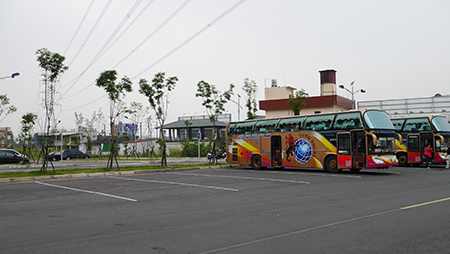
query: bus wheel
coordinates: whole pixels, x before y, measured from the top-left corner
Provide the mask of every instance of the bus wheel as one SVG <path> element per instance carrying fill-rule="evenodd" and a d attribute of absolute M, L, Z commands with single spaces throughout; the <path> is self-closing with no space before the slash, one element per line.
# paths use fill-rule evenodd
<path fill-rule="evenodd" d="M 262 164 L 261 157 L 260 155 L 254 155 L 251 160 L 251 165 L 253 169 L 260 170 L 262 168 Z"/>
<path fill-rule="evenodd" d="M 400 166 L 406 166 L 404 167 L 408 166 L 407 156 L 406 153 L 402 153 L 398 155 L 397 158 L 399 161 Z"/>
<path fill-rule="evenodd" d="M 332 173 L 336 173 L 341 172 L 341 169 L 338 168 L 337 157 L 335 155 L 331 155 L 327 157 L 325 161 L 325 168 L 328 172 Z"/>

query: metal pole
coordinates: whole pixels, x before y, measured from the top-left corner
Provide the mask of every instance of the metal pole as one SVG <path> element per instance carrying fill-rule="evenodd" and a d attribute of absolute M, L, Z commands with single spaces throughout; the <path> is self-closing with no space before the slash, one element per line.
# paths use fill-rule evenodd
<path fill-rule="evenodd" d="M 355 109 L 354 106 L 354 88 L 352 84 L 352 93 L 351 91 L 352 95 L 352 109 L 354 110 Z"/>
<path fill-rule="evenodd" d="M 61 151 L 60 158 L 60 162 L 62 162 L 63 158 L 63 133 L 62 135 L 63 130 L 61 130 Z"/>
<path fill-rule="evenodd" d="M 240 121 L 240 97 L 238 94 L 238 121 Z"/>

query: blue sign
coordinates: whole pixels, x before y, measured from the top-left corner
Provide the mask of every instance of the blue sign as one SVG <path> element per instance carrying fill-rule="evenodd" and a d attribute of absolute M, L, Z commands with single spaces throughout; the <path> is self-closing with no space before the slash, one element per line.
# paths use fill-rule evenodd
<path fill-rule="evenodd" d="M 199 131 L 197 134 L 197 139 L 200 140 L 201 140 L 201 133 Z"/>

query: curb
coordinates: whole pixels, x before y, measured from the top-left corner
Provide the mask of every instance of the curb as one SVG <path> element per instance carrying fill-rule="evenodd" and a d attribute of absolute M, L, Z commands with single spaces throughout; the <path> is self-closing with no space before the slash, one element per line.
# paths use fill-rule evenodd
<path fill-rule="evenodd" d="M 94 178 L 106 177 L 113 176 L 129 176 L 137 174 L 146 174 L 166 172 L 190 171 L 195 170 L 219 169 L 224 168 L 231 168 L 240 166 L 238 165 L 217 165 L 215 166 L 198 167 L 186 168 L 173 168 L 153 170 L 124 171 L 119 171 L 100 173 L 81 173 L 77 174 L 57 175 L 44 176 L 32 177 L 10 178 L 1 178 L 0 183 L 20 183 L 47 180 L 75 179 Z"/>

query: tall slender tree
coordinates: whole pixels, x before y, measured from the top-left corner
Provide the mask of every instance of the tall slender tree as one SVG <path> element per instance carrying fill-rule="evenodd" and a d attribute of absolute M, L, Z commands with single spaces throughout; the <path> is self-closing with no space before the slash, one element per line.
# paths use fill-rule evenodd
<path fill-rule="evenodd" d="M 152 81 L 152 85 L 149 84 L 147 80 L 143 79 L 139 81 L 140 88 L 139 92 L 147 97 L 150 104 L 150 107 L 154 110 L 156 118 L 159 124 L 160 132 L 160 137 L 158 142 L 162 151 L 161 167 L 167 167 L 166 143 L 164 139 L 164 135 L 163 131 L 166 118 L 167 118 L 168 110 L 169 100 L 168 100 L 170 92 L 174 90 L 178 79 L 177 77 L 165 77 L 165 72 L 161 72 L 156 74 Z"/>
<path fill-rule="evenodd" d="M 128 77 L 124 76 L 120 81 L 116 83 L 117 79 L 117 70 L 109 70 L 102 72 L 95 82 L 98 87 L 104 88 L 110 100 L 110 123 L 111 139 L 110 144 L 111 150 L 107 165 L 107 167 L 111 170 L 113 166 L 114 159 L 119 170 L 120 170 L 119 165 L 117 161 L 118 147 L 118 139 L 115 135 L 115 120 L 125 109 L 125 108 L 121 98 L 125 96 L 126 92 L 132 92 L 132 82 Z"/>
<path fill-rule="evenodd" d="M 47 155 L 49 150 L 49 139 L 51 123 L 52 116 L 54 119 L 54 107 L 56 87 L 60 76 L 69 68 L 64 65 L 65 57 L 57 53 L 51 53 L 47 48 L 43 48 L 36 51 L 37 59 L 40 68 L 42 72 L 44 87 L 44 104 L 46 116 L 46 133 L 43 148 L 41 153 L 44 158 L 44 162 L 39 173 L 47 171 L 48 165 L 49 160 Z M 53 167 L 54 174 L 56 172 Z M 54 165 L 50 162 L 52 166 Z"/>
<path fill-rule="evenodd" d="M 34 126 L 38 116 L 32 113 L 28 113 L 24 115 L 23 114 L 21 123 L 22 127 L 21 129 L 22 133 L 19 135 L 20 139 L 23 144 L 23 152 L 22 154 L 27 156 L 34 161 L 29 144 L 31 142 L 32 138 L 31 131 Z"/>
<path fill-rule="evenodd" d="M 224 107 L 227 102 L 231 99 L 231 95 L 233 95 L 233 91 L 234 85 L 232 84 L 229 85 L 229 89 L 222 93 L 217 89 L 215 85 L 210 84 L 202 80 L 197 85 L 197 90 L 196 97 L 200 97 L 203 101 L 201 105 L 205 107 L 210 120 L 213 124 L 212 144 L 213 146 L 212 150 L 213 156 L 213 162 L 216 163 L 215 148 L 216 145 L 215 138 L 217 134 L 217 130 L 216 123 L 219 115 L 224 113 L 225 109 Z"/>
<path fill-rule="evenodd" d="M 246 94 L 247 102 L 246 100 L 247 114 L 247 119 L 256 119 L 256 113 L 258 109 L 257 106 L 256 98 L 256 94 L 258 90 L 257 84 L 256 84 L 255 80 L 250 80 L 249 78 L 245 78 L 247 79 L 244 79 L 244 84 L 242 88 Z"/>

